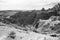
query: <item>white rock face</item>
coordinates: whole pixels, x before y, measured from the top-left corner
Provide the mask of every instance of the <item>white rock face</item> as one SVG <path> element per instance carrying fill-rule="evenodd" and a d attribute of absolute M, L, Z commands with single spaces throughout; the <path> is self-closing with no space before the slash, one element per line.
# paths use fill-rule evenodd
<path fill-rule="evenodd" d="M 60 16 L 51 16 L 48 20 L 43 20 L 41 19 L 39 20 L 39 24 L 37 30 L 38 32 L 43 32 L 46 31 L 46 33 L 54 33 L 57 32 L 57 30 L 60 30 L 60 27 L 59 27 L 60 25 L 58 25 L 60 23 Z M 55 27 L 57 30 L 51 30 L 52 27 Z M 57 29 L 58 27 L 59 29 Z M 57 26 L 56 26 L 57 25 Z"/>
<path fill-rule="evenodd" d="M 17 39 L 24 40 L 58 40 L 58 38 L 56 37 L 50 37 L 49 35 L 45 35 L 37 33 L 31 32 L 25 33 L 27 32 L 19 32 L 21 33 L 17 32 L 16 35 L 17 35 Z"/>
<path fill-rule="evenodd" d="M 60 38 L 56 37 L 51 37 L 51 36 L 38 33 L 37 33 L 30 31 L 26 31 L 18 29 L 16 29 L 13 27 L 8 27 L 8 25 L 4 25 L 6 26 L 0 26 L 0 40 L 58 40 Z M 14 35 L 16 35 L 15 39 L 13 39 L 7 36 L 11 33 L 9 32 L 12 32 L 13 30 L 16 34 Z"/>

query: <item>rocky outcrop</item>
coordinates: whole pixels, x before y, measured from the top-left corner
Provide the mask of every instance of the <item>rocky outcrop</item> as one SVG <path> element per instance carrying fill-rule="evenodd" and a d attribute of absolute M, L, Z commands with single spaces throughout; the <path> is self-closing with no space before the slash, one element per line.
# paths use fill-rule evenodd
<path fill-rule="evenodd" d="M 49 33 L 57 33 L 58 30 L 60 30 L 60 16 L 52 16 L 47 20 L 39 20 L 39 24 L 37 30 L 39 32 L 41 32 L 46 33 L 44 32 Z M 59 33 L 60 35 L 60 32 L 58 32 Z"/>

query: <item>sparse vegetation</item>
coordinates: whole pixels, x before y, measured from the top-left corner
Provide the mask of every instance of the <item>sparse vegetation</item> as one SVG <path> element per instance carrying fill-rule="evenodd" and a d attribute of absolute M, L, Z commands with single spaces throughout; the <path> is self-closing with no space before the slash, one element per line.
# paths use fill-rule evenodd
<path fill-rule="evenodd" d="M 43 20 L 47 20 L 52 16 L 60 16 L 60 4 L 58 2 L 58 4 L 53 7 L 53 8 L 46 10 L 43 8 L 41 10 L 37 10 L 27 11 L 15 11 L 15 13 L 13 11 L 12 12 L 14 13 L 14 15 L 7 15 L 11 17 L 7 18 L 8 17 L 4 14 L 5 15 L 2 14 L 1 17 L 1 22 L 9 24 L 12 23 L 10 24 L 15 24 L 22 27 L 23 25 L 23 27 L 27 27 L 28 25 L 31 26 L 31 25 L 33 26 L 29 28 L 32 28 L 33 27 L 37 29 L 39 24 L 39 20 L 42 19 Z M 7 12 L 10 13 L 11 11 L 6 11 L 5 12 L 4 11 L 0 12 L 0 13 L 4 12 L 3 13 L 7 13 Z M 46 25 L 46 27 L 47 27 L 47 26 Z"/>

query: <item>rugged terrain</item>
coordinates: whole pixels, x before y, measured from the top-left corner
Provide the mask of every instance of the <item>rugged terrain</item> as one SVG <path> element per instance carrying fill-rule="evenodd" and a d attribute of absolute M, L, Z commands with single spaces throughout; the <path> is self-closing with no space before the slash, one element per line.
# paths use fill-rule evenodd
<path fill-rule="evenodd" d="M 30 31 L 25 31 L 20 29 L 22 28 L 18 29 L 17 29 L 12 26 L 11 27 L 8 25 L 1 23 L 0 22 L 0 26 L 1 24 L 0 29 L 1 27 L 0 32 L 0 40 L 58 40 L 60 38 L 56 37 L 51 37 L 51 36 L 39 33 L 37 33 Z"/>
<path fill-rule="evenodd" d="M 12 11 L 10 10 L 6 11 L 0 11 L 0 40 L 60 40 L 60 5 L 58 2 L 58 4 L 53 7 L 53 8 L 47 10 L 46 11 L 43 7 L 42 10 L 38 10 L 26 11 L 16 11 L 18 10 Z"/>

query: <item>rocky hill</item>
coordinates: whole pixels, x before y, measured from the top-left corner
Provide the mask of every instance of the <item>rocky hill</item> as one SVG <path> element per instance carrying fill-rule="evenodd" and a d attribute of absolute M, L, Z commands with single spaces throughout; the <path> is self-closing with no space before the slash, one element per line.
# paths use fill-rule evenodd
<path fill-rule="evenodd" d="M 0 37 L 1 35 L 0 40 L 60 40 L 60 5 L 58 2 L 58 4 L 53 7 L 53 8 L 47 10 L 46 11 L 43 7 L 42 10 L 38 10 L 26 11 L 10 11 L 12 10 L 6 11 L 0 11 L 0 29 L 1 27 L 0 32 Z"/>

